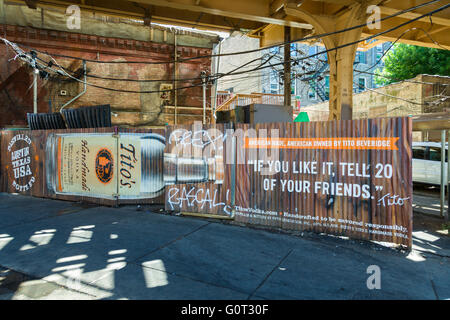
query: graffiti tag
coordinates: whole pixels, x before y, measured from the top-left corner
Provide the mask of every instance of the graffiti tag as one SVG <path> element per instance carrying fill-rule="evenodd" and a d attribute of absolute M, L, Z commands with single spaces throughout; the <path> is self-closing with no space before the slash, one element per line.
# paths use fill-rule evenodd
<path fill-rule="evenodd" d="M 168 142 L 170 144 L 175 143 L 175 145 L 188 146 L 193 145 L 191 146 L 202 148 L 202 149 L 210 145 L 214 150 L 218 150 L 223 149 L 223 143 L 226 139 L 226 135 L 221 132 L 217 130 L 212 130 L 219 134 L 211 136 L 211 132 L 209 130 L 205 130 L 191 131 L 183 129 L 177 129 L 172 132 L 169 137 Z M 218 141 L 221 144 L 217 144 Z"/>
<path fill-rule="evenodd" d="M 214 190 L 212 195 L 209 189 L 198 188 L 194 186 L 191 187 L 184 187 L 180 188 L 174 187 L 169 189 L 167 195 L 167 204 L 168 202 L 172 210 L 174 210 L 176 206 L 178 208 L 187 207 L 189 208 L 198 205 L 202 210 L 205 206 L 209 206 L 209 209 L 213 209 L 217 207 L 221 207 L 226 214 L 232 216 L 231 207 L 224 202 L 217 202 L 218 194 L 219 190 Z M 228 201 L 229 197 L 230 190 L 227 190 L 226 197 Z"/>

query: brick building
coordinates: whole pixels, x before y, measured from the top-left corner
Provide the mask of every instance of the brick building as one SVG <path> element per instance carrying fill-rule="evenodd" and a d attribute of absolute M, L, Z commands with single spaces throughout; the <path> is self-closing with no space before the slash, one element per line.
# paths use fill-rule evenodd
<path fill-rule="evenodd" d="M 210 55 L 219 38 L 213 34 L 188 31 L 153 25 L 147 26 L 132 20 L 96 16 L 91 13 L 82 13 L 80 29 L 69 29 L 65 12 L 54 9 L 31 9 L 23 5 L 8 4 L 0 0 L 0 36 L 20 45 L 28 53 L 32 48 L 47 53 L 55 58 L 60 65 L 78 74 L 79 82 L 64 76 L 52 74 L 46 79 L 38 79 L 38 112 L 55 112 L 83 91 L 83 67 L 82 58 L 102 62 L 126 62 L 124 63 L 107 63 L 87 62 L 87 83 L 120 91 L 111 91 L 87 85 L 86 92 L 65 108 L 106 104 L 110 104 L 113 113 L 112 120 L 113 125 L 140 127 L 159 126 L 174 122 L 175 103 L 174 91 L 171 91 L 168 98 L 163 98 L 161 92 L 147 93 L 126 93 L 119 90 L 138 91 L 157 91 L 175 86 L 173 78 L 199 78 L 202 71 L 211 72 L 211 59 L 208 57 L 177 63 L 176 74 L 173 63 L 164 63 L 175 59 L 175 36 L 178 59 Z M 26 113 L 33 110 L 32 68 L 15 58 L 15 52 L 0 42 L 0 127 L 26 127 Z M 203 100 L 201 80 L 176 82 L 177 87 L 194 87 L 177 90 L 177 123 L 186 123 L 202 119 L 202 110 Z M 109 78 L 144 80 L 164 80 L 153 82 L 118 81 L 95 78 L 91 75 Z M 48 55 L 38 54 L 45 61 L 52 60 Z M 77 59 L 58 57 L 54 55 L 63 55 L 81 58 Z M 143 63 L 125 63 L 128 61 L 137 61 Z M 148 64 L 148 62 L 157 62 L 163 64 Z M 209 88 L 206 96 L 210 96 Z"/>

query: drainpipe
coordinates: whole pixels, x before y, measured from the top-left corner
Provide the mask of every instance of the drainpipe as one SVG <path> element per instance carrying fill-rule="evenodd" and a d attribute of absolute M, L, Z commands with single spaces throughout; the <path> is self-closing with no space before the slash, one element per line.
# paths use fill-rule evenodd
<path fill-rule="evenodd" d="M 206 72 L 204 71 L 202 71 L 202 75 L 203 89 L 203 125 L 207 124 L 206 123 Z"/>
<path fill-rule="evenodd" d="M 217 101 L 217 94 L 218 82 L 218 78 L 216 78 L 215 83 L 215 91 L 213 104 L 213 108 L 212 112 L 214 119 L 217 119 L 216 115 Z M 222 40 L 219 42 L 218 55 L 216 62 L 216 76 L 219 72 L 220 57 L 221 51 L 221 46 Z"/>
<path fill-rule="evenodd" d="M 38 82 L 37 84 L 37 79 L 39 72 L 39 70 L 38 69 L 34 69 L 33 76 L 33 112 L 34 114 L 38 113 L 37 102 L 37 88 Z"/>
<path fill-rule="evenodd" d="M 174 81 L 173 85 L 174 91 L 174 123 L 176 126 L 177 122 L 177 79 L 178 75 L 177 70 L 178 67 L 177 62 L 178 58 L 177 47 L 177 32 L 175 29 L 174 34 Z"/>
<path fill-rule="evenodd" d="M 69 101 L 61 107 L 60 112 L 68 105 L 70 104 L 86 93 L 87 89 L 87 83 L 86 66 L 86 62 L 87 61 L 83 60 L 84 79 L 84 88 L 82 92 L 80 93 L 75 97 Z"/>
<path fill-rule="evenodd" d="M 450 129 L 448 132 L 448 138 L 447 149 L 448 147 L 447 154 L 447 191 L 448 205 L 447 212 L 445 215 L 445 221 L 447 221 L 448 223 L 450 216 Z"/>
<path fill-rule="evenodd" d="M 440 213 L 441 217 L 444 217 L 444 213 L 445 207 L 444 209 L 445 201 L 445 187 L 446 183 L 445 178 L 445 154 L 446 130 L 442 130 L 441 133 L 441 178 L 440 199 Z"/>

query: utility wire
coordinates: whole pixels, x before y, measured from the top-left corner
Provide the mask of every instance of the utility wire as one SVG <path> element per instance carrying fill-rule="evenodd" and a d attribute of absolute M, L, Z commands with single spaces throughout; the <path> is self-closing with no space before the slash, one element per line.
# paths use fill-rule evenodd
<path fill-rule="evenodd" d="M 318 55 L 350 45 L 351 45 L 374 38 L 379 35 L 392 31 L 402 26 L 427 16 L 450 7 L 450 4 L 449 4 L 428 13 L 395 27 L 388 30 L 361 40 L 353 42 L 349 44 L 343 45 L 333 48 L 319 52 L 301 59 L 292 59 L 291 62 L 295 63 L 306 58 L 310 58 Z M 200 76 L 196 78 L 172 79 L 152 79 L 148 80 L 142 79 L 121 79 L 109 77 L 104 77 L 96 75 L 86 75 L 89 77 L 107 80 L 116 81 L 141 82 L 153 82 L 176 81 L 190 81 L 201 80 Z M 432 39 L 426 31 L 420 28 L 413 28 L 405 31 L 394 43 L 398 41 L 404 33 L 408 32 L 415 29 L 420 29 L 426 33 L 435 44 L 440 45 Z M 258 49 L 254 49 L 257 51 L 261 50 L 265 50 L 268 48 L 275 47 L 277 46 L 271 46 Z M 232 53 L 224 54 L 222 55 L 240 54 L 243 52 Z M 232 72 L 222 76 L 236 75 Z M 67 56 L 67 57 L 77 59 L 83 60 L 82 58 L 74 57 Z M 120 63 L 135 63 L 133 62 L 120 61 Z M 435 0 L 428 3 L 429 4 L 436 2 L 441 0 Z M 91 60 L 94 62 L 102 63 L 102 61 Z M 426 4 L 422 4 L 413 8 L 420 7 Z M 284 62 L 282 62 L 276 65 L 284 65 Z M 42 52 L 35 49 L 32 49 L 37 52 Z M 379 60 L 380 61 L 387 51 L 383 55 Z M 45 54 L 51 57 L 48 53 L 43 53 Z M 255 71 L 262 69 L 260 67 L 259 69 L 255 69 Z M 54 54 L 54 56 L 59 56 L 61 55 Z M 251 62 L 261 59 L 258 58 Z M 372 67 L 366 70 L 366 71 L 374 67 L 373 65 Z M 60 68 L 64 69 L 63 67 L 59 65 Z M 250 50 L 250 52 L 254 52 L 254 50 Z M 380 19 L 380 21 L 387 18 Z M 323 35 L 316 35 L 322 37 Z M 210 55 L 213 56 L 219 56 L 217 55 Z M 89 59 L 84 61 L 90 61 Z M 353 28 L 355 27 L 351 27 L 350 30 Z M 184 87 L 179 88 L 183 89 Z M 378 64 L 379 62 L 375 63 Z"/>
<path fill-rule="evenodd" d="M 391 43 L 391 45 L 387 48 L 376 62 L 370 67 L 363 71 L 367 71 L 375 67 L 381 62 L 383 58 L 393 47 L 405 34 L 411 31 L 418 30 L 419 30 L 425 33 L 425 34 L 432 42 L 440 47 L 444 48 L 444 50 L 448 50 L 443 47 L 436 41 L 435 41 L 429 33 L 422 28 L 414 27 L 406 30 L 400 35 L 399 35 L 395 41 Z M 362 73 L 364 72 L 358 70 L 357 73 Z"/>
<path fill-rule="evenodd" d="M 425 17 L 446 9 L 450 7 L 450 3 L 439 8 L 427 13 L 405 22 L 389 29 L 359 40 L 358 40 L 332 48 L 313 54 L 308 56 L 297 59 L 293 59 L 290 61 L 301 61 L 313 57 L 318 56 L 324 53 L 337 50 L 345 47 L 357 44 L 357 43 L 373 39 L 381 35 L 391 32 L 408 24 L 412 23 Z M 264 69 L 273 66 L 284 65 L 284 62 L 273 64 L 274 65 L 264 67 L 260 67 L 258 70 Z M 240 72 L 232 74 L 240 74 Z"/>
<path fill-rule="evenodd" d="M 400 82 L 407 82 L 411 83 L 422 84 L 433 85 L 438 84 L 442 86 L 450 86 L 450 84 L 438 82 L 428 82 L 406 79 L 404 80 L 398 80 Z M 375 76 L 380 77 L 391 80 L 397 80 L 397 79 L 393 77 L 389 77 L 384 75 L 381 75 L 376 73 L 363 71 L 354 70 L 355 72 L 360 73 L 371 75 Z"/>
<path fill-rule="evenodd" d="M 370 36 L 363 39 L 358 40 L 345 44 L 332 48 L 304 57 L 298 59 L 294 59 L 291 61 L 300 61 L 323 54 L 324 53 L 336 50 L 375 38 L 380 35 L 388 33 L 413 22 L 422 19 L 423 17 L 430 16 L 435 13 L 446 9 L 450 7 L 450 3 L 439 8 L 422 15 L 396 26 L 389 29 Z M 179 87 L 174 89 L 162 90 L 142 91 L 122 90 L 104 87 L 96 85 L 90 84 L 86 82 L 88 85 L 107 90 L 119 92 L 136 93 L 151 93 L 170 92 L 176 90 L 185 89 L 189 88 L 202 86 L 202 84 L 182 87 Z M 275 64 L 271 64 L 268 66 L 264 66 L 270 59 L 263 63 L 259 67 L 249 70 L 239 72 L 235 72 L 235 69 L 225 74 L 218 74 L 209 77 L 213 79 L 217 80 L 222 77 L 247 73 L 256 71 L 279 65 L 284 65 L 284 62 L 279 63 Z M 74 80 L 84 83 L 85 82 L 72 76 L 66 72 L 64 72 L 66 75 Z M 62 68 L 53 57 L 49 55 L 58 67 L 62 69 Z M 5 41 L 6 39 L 0 38 Z"/>
<path fill-rule="evenodd" d="M 188 86 L 178 87 L 174 89 L 160 90 L 141 91 L 129 90 L 117 89 L 106 87 L 101 86 L 86 82 L 87 85 L 98 88 L 110 91 L 120 92 L 127 93 L 137 93 L 141 94 L 146 93 L 146 94 L 151 93 L 156 93 L 171 92 L 175 90 L 185 89 L 204 86 L 203 85 L 203 83 L 196 85 L 192 85 Z M 84 84 L 85 82 L 76 78 L 63 70 L 64 74 L 70 78 L 76 81 L 80 82 Z M 249 63 L 254 62 L 252 61 L 251 61 L 229 72 L 231 73 L 243 67 Z M 268 59 L 261 64 L 261 66 L 267 63 L 272 57 L 269 57 Z M 59 64 L 54 59 L 56 65 L 60 68 L 61 68 Z M 227 73 L 228 74 L 224 74 L 221 76 L 225 76 L 229 74 Z M 44 65 L 42 65 L 43 68 L 47 67 Z M 251 72 L 251 70 L 249 70 L 245 72 Z M 56 71 L 51 68 L 49 68 L 53 71 Z M 55 72 L 59 74 L 57 71 Z"/>
<path fill-rule="evenodd" d="M 171 82 L 175 81 L 184 82 L 191 81 L 202 80 L 202 77 L 187 78 L 167 79 L 139 79 L 119 78 L 99 76 L 94 74 L 88 74 L 85 76 L 92 78 L 104 80 L 114 81 L 135 82 L 142 82 L 146 83 L 149 82 Z M 233 72 L 244 67 L 245 66 L 261 60 L 271 55 L 266 54 L 266 55 L 254 59 L 240 66 L 233 70 L 230 72 Z M 58 64 L 58 66 L 66 72 L 74 73 L 74 71 L 68 69 Z M 37 59 L 45 64 L 47 62 L 41 58 L 37 57 Z"/>
<path fill-rule="evenodd" d="M 198 59 L 228 56 L 233 55 L 239 55 L 252 53 L 285 45 L 296 42 L 317 39 L 345 32 L 364 27 L 366 23 L 354 26 L 331 32 L 299 38 L 277 44 L 256 49 L 237 52 L 216 54 L 204 55 L 181 59 L 161 62 L 159 61 L 146 62 L 138 61 L 101 61 L 70 56 L 69 55 L 53 54 L 56 57 L 67 58 L 79 60 L 85 60 L 86 62 L 101 63 L 119 63 L 134 64 L 132 63 L 141 64 L 163 64 L 180 63 Z M 438 2 L 443 0 L 433 0 L 428 2 L 414 6 L 376 20 L 372 22 L 374 23 L 380 22 L 409 12 Z M 36 50 L 35 51 L 46 55 L 50 55 L 47 52 Z M 420 17 L 420 19 L 429 15 L 427 14 Z M 23 45 L 26 49 L 31 47 Z M 448 7 L 444 5 L 444 9 Z M 415 19 L 411 21 L 418 20 Z M 437 12 L 442 10 L 438 10 Z"/>

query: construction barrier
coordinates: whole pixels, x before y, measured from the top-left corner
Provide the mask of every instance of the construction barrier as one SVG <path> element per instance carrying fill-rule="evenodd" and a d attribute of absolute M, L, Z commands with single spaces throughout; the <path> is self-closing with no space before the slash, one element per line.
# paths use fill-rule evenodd
<path fill-rule="evenodd" d="M 108 205 L 151 203 L 164 203 L 166 210 L 233 219 L 237 222 L 289 230 L 310 231 L 347 236 L 352 238 L 391 242 L 412 247 L 412 122 L 410 118 L 382 118 L 361 120 L 299 123 L 236 124 L 188 125 L 168 126 L 163 130 L 113 128 L 17 131 L 5 130 L 1 132 L 1 190 L 37 196 L 76 201 L 87 201 Z"/>
<path fill-rule="evenodd" d="M 84 201 L 107 205 L 116 205 L 130 203 L 163 203 L 164 199 L 163 170 L 164 130 L 145 130 L 111 127 L 107 128 L 54 130 L 2 130 L 1 135 L 1 171 L 0 185 L 2 191 L 42 197 L 76 201 Z M 151 175 L 155 172 L 160 174 L 159 180 Z M 152 177 L 148 178 L 147 171 Z"/>

